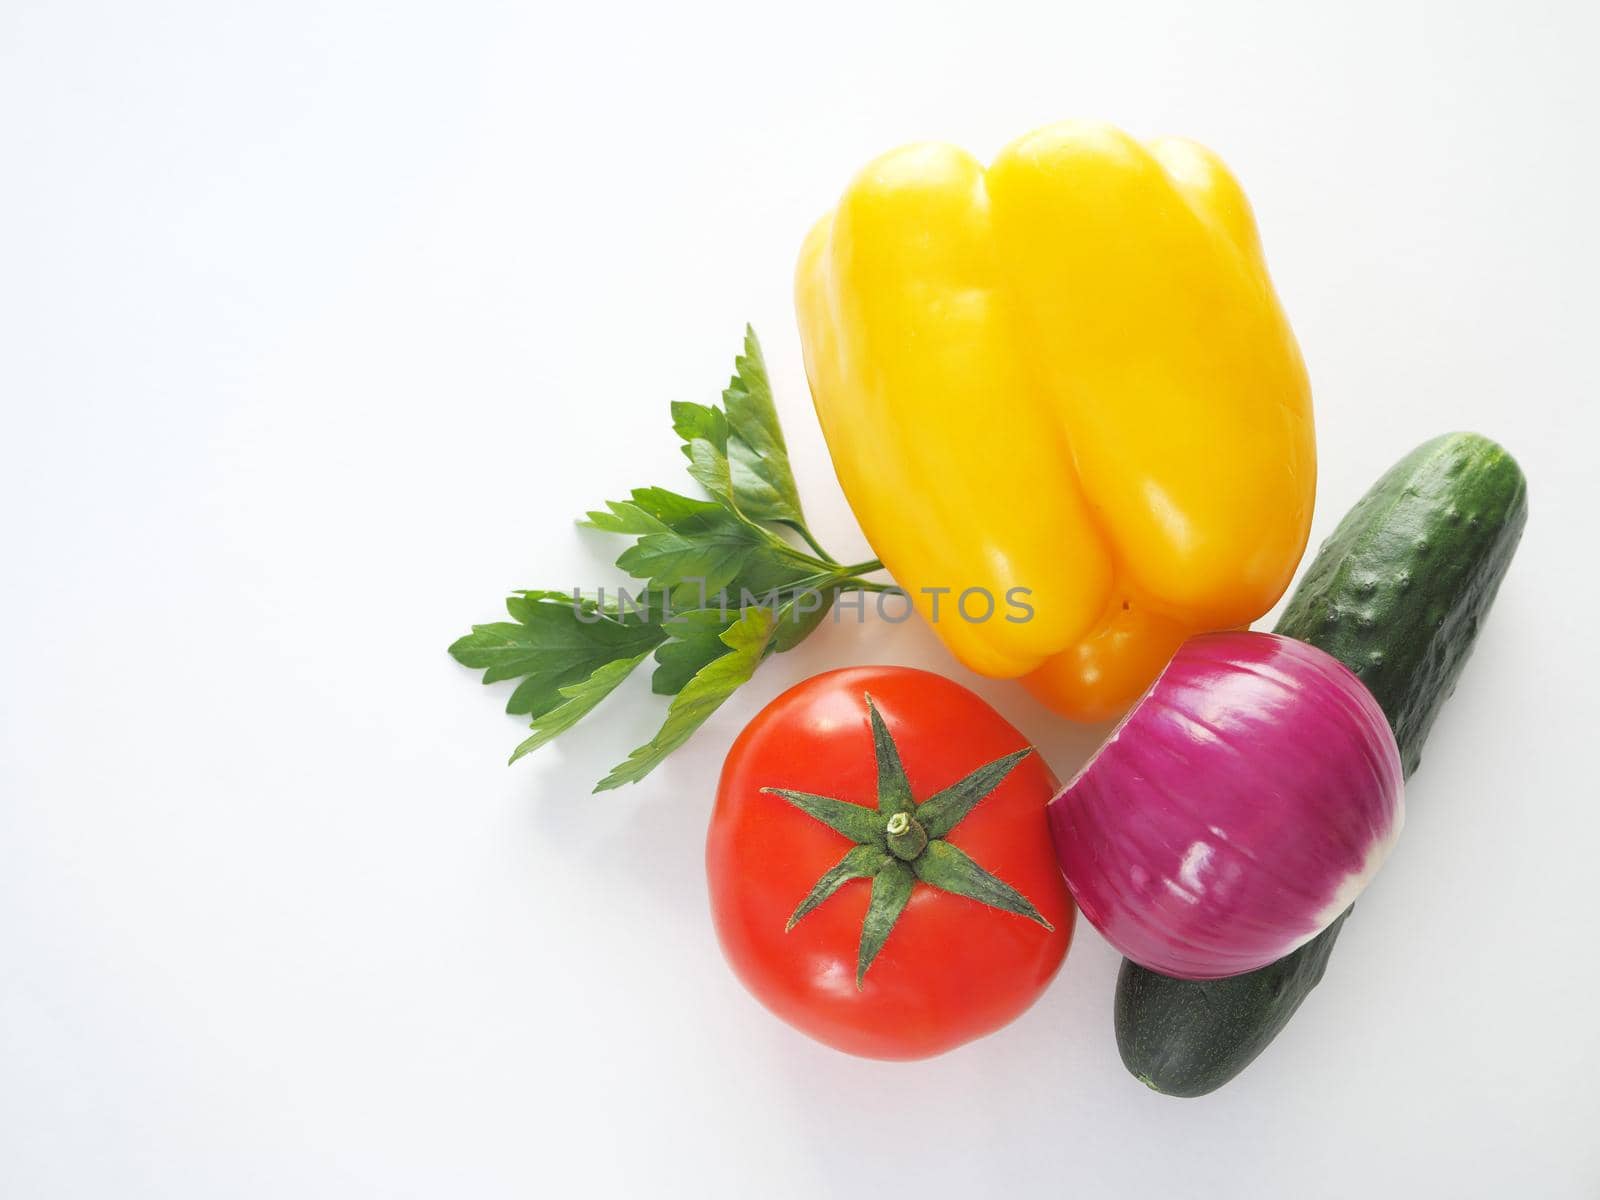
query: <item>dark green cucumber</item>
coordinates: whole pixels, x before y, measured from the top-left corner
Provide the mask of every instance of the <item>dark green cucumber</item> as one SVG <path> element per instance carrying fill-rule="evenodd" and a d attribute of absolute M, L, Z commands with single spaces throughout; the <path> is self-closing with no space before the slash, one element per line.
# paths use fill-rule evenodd
<path fill-rule="evenodd" d="M 1514 459 L 1498 444 L 1477 434 L 1455 432 L 1424 443 L 1391 468 L 1346 516 L 1310 565 L 1275 631 L 1312 643 L 1340 660 L 1367 684 L 1390 722 L 1407 776 L 1415 769 L 1437 713 L 1451 693 L 1517 546 L 1527 515 L 1526 480 Z M 1349 909 L 1327 929 L 1290 955 L 1254 972 L 1215 981 L 1180 981 L 1123 961 L 1113 1011 L 1118 1047 L 1126 1067 L 1154 1090 L 1184 1098 L 1210 1093 L 1241 1073 L 1281 1031 L 1322 976 Z"/>

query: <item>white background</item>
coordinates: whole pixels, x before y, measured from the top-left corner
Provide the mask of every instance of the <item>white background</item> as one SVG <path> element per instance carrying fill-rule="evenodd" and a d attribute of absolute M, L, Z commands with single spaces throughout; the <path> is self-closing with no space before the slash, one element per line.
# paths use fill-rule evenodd
<path fill-rule="evenodd" d="M 869 5 L 95 4 L 7 0 L 0 8 L 0 491 L 5 587 L 0 599 L 0 1192 L 9 1197 L 554 1196 L 1587 1196 L 1598 1193 L 1596 653 L 1596 16 L 1586 5 Z M 995 1037 L 922 1065 L 854 1061 L 795 1035 L 749 1000 L 721 961 L 708 920 L 700 850 L 720 758 L 742 722 L 787 685 L 830 665 L 882 661 L 931 666 L 974 684 L 1070 774 L 1100 732 L 1066 728 L 1011 685 L 971 679 L 916 625 L 831 626 L 774 662 L 644 786 L 593 798 L 587 787 L 659 720 L 643 676 L 562 742 L 507 770 L 521 727 L 443 648 L 513 587 L 611 583 L 616 543 L 571 525 L 582 510 L 639 483 L 684 484 L 666 403 L 715 398 L 747 319 L 763 334 L 807 505 L 836 553 L 866 556 L 809 411 L 788 292 L 799 237 L 867 157 L 907 139 L 946 138 L 986 155 L 1027 128 L 1070 114 L 1208 141 L 1243 178 L 1314 379 L 1322 465 L 1316 540 L 1384 467 L 1423 437 L 1465 426 L 1502 439 L 1531 477 L 1532 522 L 1500 600 L 1410 789 L 1407 834 L 1340 941 L 1327 980 L 1257 1066 L 1212 1098 L 1180 1102 L 1147 1092 L 1119 1064 L 1109 1021 L 1116 957 L 1084 922 L 1060 979 L 1034 1009 Z"/>

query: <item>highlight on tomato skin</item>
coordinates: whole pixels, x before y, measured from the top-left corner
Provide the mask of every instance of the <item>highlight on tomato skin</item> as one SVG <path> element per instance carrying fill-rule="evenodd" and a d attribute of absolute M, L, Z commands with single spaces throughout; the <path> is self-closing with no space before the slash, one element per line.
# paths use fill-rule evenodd
<path fill-rule="evenodd" d="M 1030 1007 L 1058 972 L 1070 944 L 1076 913 L 1053 850 L 1044 806 L 1060 784 L 1026 738 L 977 695 L 942 676 L 908 667 L 843 668 L 807 679 L 774 700 L 738 736 L 725 761 L 708 835 L 706 858 L 710 902 L 718 940 L 737 977 L 763 1005 L 800 1031 L 836 1049 L 870 1058 L 904 1060 L 934 1056 L 1001 1028 Z"/>

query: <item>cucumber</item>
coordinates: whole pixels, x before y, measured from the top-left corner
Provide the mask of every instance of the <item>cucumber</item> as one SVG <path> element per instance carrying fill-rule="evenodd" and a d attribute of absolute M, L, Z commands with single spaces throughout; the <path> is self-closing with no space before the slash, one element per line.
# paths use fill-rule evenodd
<path fill-rule="evenodd" d="M 1517 547 L 1527 515 L 1526 480 L 1514 459 L 1499 444 L 1474 433 L 1453 433 L 1428 441 L 1394 465 L 1345 517 L 1308 569 L 1275 630 L 1324 649 L 1358 674 L 1377 699 L 1395 733 L 1405 774 L 1414 771 L 1438 710 L 1450 695 Z M 1126 1067 L 1152 1090 L 1190 1098 L 1214 1091 L 1243 1071 L 1280 1032 L 1321 979 L 1334 944 L 1351 911 L 1347 909 L 1327 930 L 1283 959 L 1243 975 L 1212 981 L 1177 980 L 1123 961 L 1113 1010 L 1118 1047 Z"/>

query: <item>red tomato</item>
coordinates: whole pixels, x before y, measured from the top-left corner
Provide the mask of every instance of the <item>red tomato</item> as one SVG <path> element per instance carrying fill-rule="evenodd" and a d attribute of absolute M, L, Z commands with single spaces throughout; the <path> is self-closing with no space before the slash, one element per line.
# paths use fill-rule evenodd
<path fill-rule="evenodd" d="M 982 868 L 1021 894 L 1050 925 L 917 881 L 896 923 L 857 986 L 858 950 L 874 882 L 853 877 L 785 931 L 792 913 L 823 876 L 851 850 L 852 840 L 765 787 L 818 794 L 874 810 L 878 799 L 878 768 L 867 697 L 871 696 L 903 763 L 912 798 L 920 804 L 978 768 L 1028 745 L 1026 739 L 977 695 L 938 674 L 896 666 L 827 671 L 790 689 L 756 716 L 735 742 L 726 760 L 708 836 L 707 867 L 714 922 L 724 952 L 745 986 L 773 1012 L 810 1036 L 846 1052 L 882 1059 L 915 1059 L 937 1054 L 1003 1027 L 1032 1004 L 1056 973 L 1069 946 L 1076 912 L 1055 859 L 1044 809 L 1059 784 L 1037 753 L 1026 756 L 948 832 L 947 840 Z"/>

